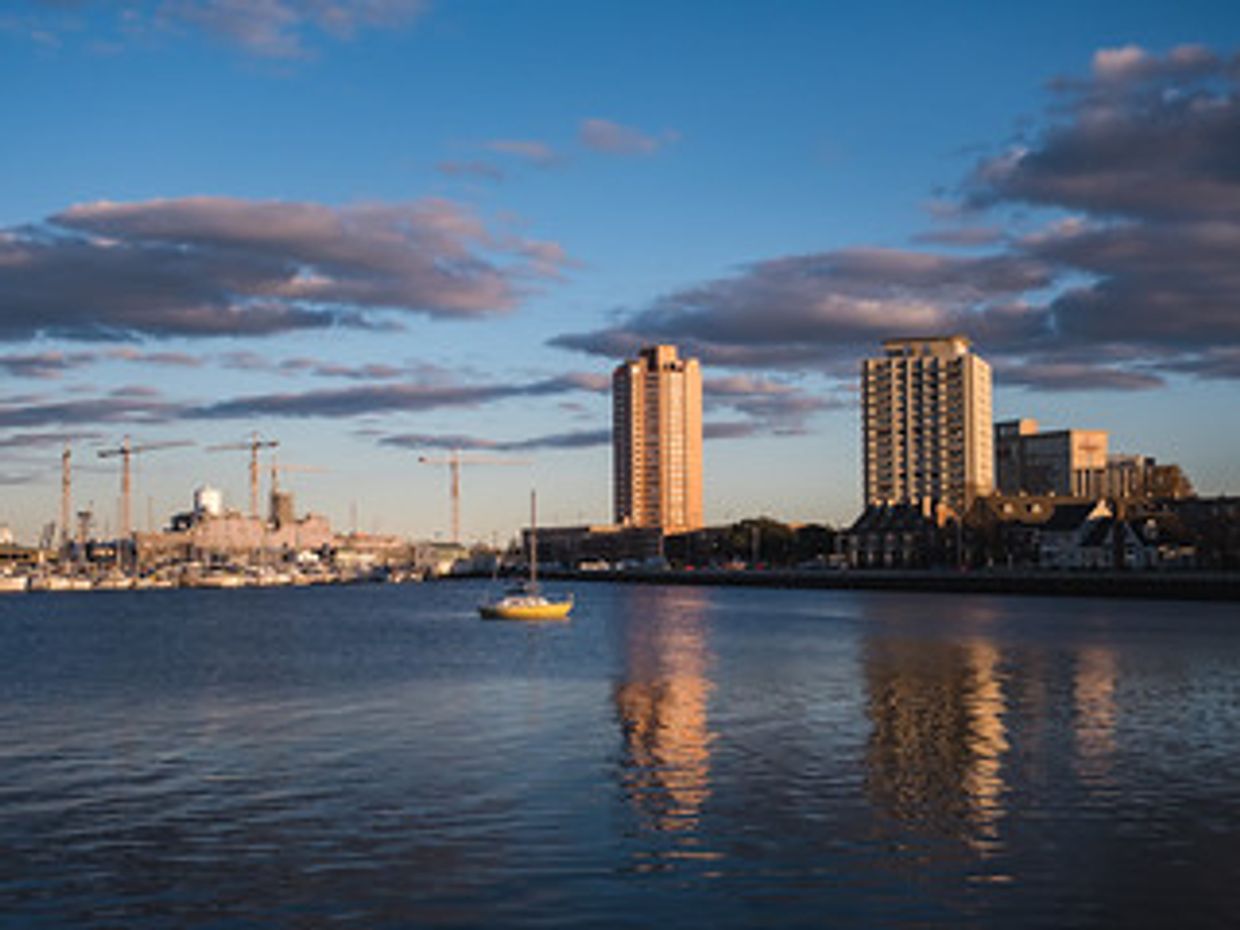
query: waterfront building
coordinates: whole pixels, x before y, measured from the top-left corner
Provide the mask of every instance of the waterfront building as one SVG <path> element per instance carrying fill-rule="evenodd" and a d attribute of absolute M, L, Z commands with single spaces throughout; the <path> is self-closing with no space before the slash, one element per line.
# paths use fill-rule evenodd
<path fill-rule="evenodd" d="M 1070 429 L 1039 432 L 1037 420 L 1019 419 L 996 423 L 994 429 L 995 471 L 997 490 L 1002 495 L 1053 495 L 1096 499 L 1104 494 L 1107 465 L 1108 432 L 1101 430 Z"/>
<path fill-rule="evenodd" d="M 637 358 L 618 365 L 613 375 L 613 481 L 615 522 L 625 526 L 658 528 L 667 533 L 692 530 L 702 526 L 702 403 L 700 366 L 696 359 L 680 359 L 674 346 L 658 345 L 642 349 Z"/>
<path fill-rule="evenodd" d="M 1194 497 L 1192 483 L 1177 464 L 1158 464 L 1154 458 L 1140 455 L 1117 454 L 1106 457 L 1104 486 L 1106 495 L 1114 499 L 1128 501 L 1139 499 L 1170 499 L 1179 500 Z"/>
<path fill-rule="evenodd" d="M 167 530 L 161 532 L 139 533 L 135 535 L 136 562 L 141 566 L 187 562 L 257 563 L 263 560 L 330 548 L 336 540 L 329 521 L 323 516 L 311 514 L 276 525 L 250 515 L 224 508 L 222 494 L 209 486 L 195 490 L 192 511 L 174 514 Z"/>
<path fill-rule="evenodd" d="M 604 524 L 539 528 L 537 532 L 538 558 L 541 565 L 576 568 L 583 564 L 617 566 L 627 563 L 651 564 L 662 556 L 663 537 L 659 528 Z M 529 552 L 530 529 L 523 530 L 522 551 Z"/>
<path fill-rule="evenodd" d="M 960 563 L 960 526 L 955 520 L 950 523 L 946 504 L 932 505 L 929 498 L 924 498 L 919 504 L 869 504 L 853 524 L 839 535 L 837 545 L 845 563 L 852 568 L 928 568 Z"/>
<path fill-rule="evenodd" d="M 971 341 L 961 334 L 944 337 L 885 340 L 883 357 L 863 360 L 861 383 L 863 425 L 864 493 L 866 505 L 921 505 L 923 501 L 945 504 L 958 514 L 963 513 L 977 497 L 993 492 L 994 467 L 990 365 L 971 351 Z"/>

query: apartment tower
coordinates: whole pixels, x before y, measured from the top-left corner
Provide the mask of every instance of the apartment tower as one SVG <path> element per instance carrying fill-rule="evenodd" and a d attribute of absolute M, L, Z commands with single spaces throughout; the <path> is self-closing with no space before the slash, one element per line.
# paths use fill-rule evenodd
<path fill-rule="evenodd" d="M 659 345 L 642 349 L 637 358 L 618 365 L 613 375 L 613 427 L 614 513 L 617 524 L 660 528 L 665 532 L 682 532 L 702 526 L 702 403 L 700 366 L 696 359 L 679 359 L 675 346 Z"/>
<path fill-rule="evenodd" d="M 961 334 L 944 337 L 886 340 L 883 357 L 863 360 L 861 384 L 863 419 L 864 492 L 866 504 L 944 504 L 962 515 L 976 497 L 993 493 L 994 483 L 991 366 L 972 352 L 970 340 Z"/>

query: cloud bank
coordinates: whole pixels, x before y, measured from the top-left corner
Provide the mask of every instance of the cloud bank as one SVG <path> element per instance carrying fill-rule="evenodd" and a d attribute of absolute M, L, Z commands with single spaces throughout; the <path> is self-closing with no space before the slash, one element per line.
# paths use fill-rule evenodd
<path fill-rule="evenodd" d="M 607 356 L 622 356 L 654 341 L 673 341 L 710 364 L 743 368 L 814 368 L 842 379 L 855 377 L 856 360 L 885 338 L 967 332 L 1013 383 L 1055 390 L 1141 390 L 1160 386 L 1167 376 L 1236 377 L 1235 351 L 1240 345 L 1240 130 L 1240 58 L 1186 45 L 1160 55 L 1129 45 L 1096 53 L 1088 76 L 1053 81 L 1051 105 L 1031 137 L 980 160 L 960 185 L 954 218 L 989 216 L 989 221 L 915 237 L 920 243 L 992 250 L 964 256 L 914 249 L 851 248 L 747 263 L 733 274 L 663 295 L 599 330 L 558 335 L 551 344 Z M 1047 215 L 1045 228 L 1033 234 L 1002 228 L 1008 219 L 1031 208 Z"/>
<path fill-rule="evenodd" d="M 112 28 L 112 45 L 199 34 L 258 58 L 288 60 L 309 58 L 322 41 L 347 42 L 363 31 L 404 28 L 423 14 L 430 5 L 424 0 L 129 0 L 123 4 L 96 0 L 37 0 L 21 22 L 33 40 L 57 47 L 63 40 L 83 31 L 82 18 L 98 12 Z"/>
<path fill-rule="evenodd" d="M 143 336 L 254 336 L 339 325 L 368 326 L 375 311 L 397 311 L 444 319 L 478 318 L 510 310 L 542 283 L 556 278 L 568 261 L 558 244 L 492 232 L 470 210 L 447 200 L 429 199 L 407 204 L 334 207 L 310 203 L 245 200 L 221 197 L 191 197 L 130 203 L 99 202 L 74 206 L 38 225 L 0 231 L 0 339 L 23 339 L 38 335 L 91 339 Z"/>

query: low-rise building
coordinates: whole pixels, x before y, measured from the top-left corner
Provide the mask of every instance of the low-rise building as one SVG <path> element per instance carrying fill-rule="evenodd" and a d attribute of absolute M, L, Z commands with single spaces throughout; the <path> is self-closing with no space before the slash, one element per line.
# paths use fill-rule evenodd
<path fill-rule="evenodd" d="M 664 533 L 659 527 L 639 527 L 610 524 L 558 527 L 541 527 L 537 528 L 538 558 L 540 563 L 574 568 L 584 562 L 591 563 L 605 562 L 612 566 L 627 562 L 643 563 L 662 558 Z M 526 528 L 523 532 L 522 545 L 524 553 L 529 551 L 530 530 Z"/>
<path fill-rule="evenodd" d="M 956 564 L 961 554 L 961 526 L 953 512 L 943 504 L 932 505 L 927 499 L 920 504 L 870 504 L 852 525 L 839 536 L 838 545 L 849 566 L 853 568 L 923 568 Z"/>

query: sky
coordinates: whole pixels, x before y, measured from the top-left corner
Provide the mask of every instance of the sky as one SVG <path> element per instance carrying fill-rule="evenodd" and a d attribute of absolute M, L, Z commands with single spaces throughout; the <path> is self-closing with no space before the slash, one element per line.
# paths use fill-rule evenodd
<path fill-rule="evenodd" d="M 642 345 L 670 341 L 703 361 L 706 409 L 705 510 L 711 524 L 755 515 L 846 525 L 861 508 L 857 366 L 887 338 L 965 332 L 994 369 L 996 419 L 1033 416 L 1046 428 L 1109 429 L 1111 449 L 1181 463 L 1201 494 L 1240 493 L 1240 433 L 1232 425 L 1240 381 L 1240 7 L 1229 3 L 913 3 L 369 0 L 2 0 L 0 21 L 0 520 L 27 542 L 59 514 L 60 449 L 74 450 L 74 509 L 93 509 L 98 530 L 117 528 L 118 463 L 96 453 L 121 443 L 190 442 L 135 456 L 134 525 L 160 526 L 206 482 L 240 510 L 248 507 L 247 454 L 207 447 L 269 437 L 300 509 L 326 514 L 337 528 L 445 539 L 450 532 L 446 469 L 420 461 L 460 449 L 498 461 L 464 468 L 461 521 L 467 538 L 504 541 L 525 521 L 529 487 L 539 488 L 540 523 L 610 520 L 610 370 Z"/>

